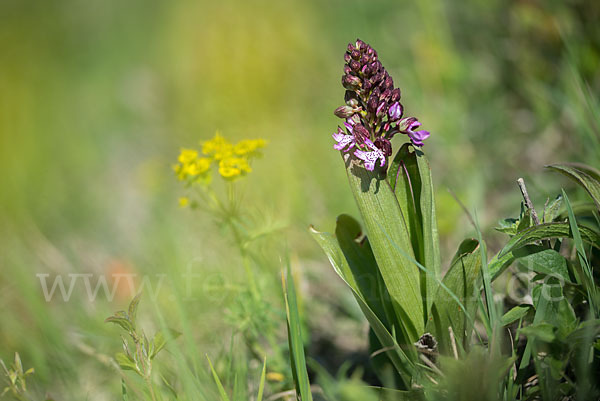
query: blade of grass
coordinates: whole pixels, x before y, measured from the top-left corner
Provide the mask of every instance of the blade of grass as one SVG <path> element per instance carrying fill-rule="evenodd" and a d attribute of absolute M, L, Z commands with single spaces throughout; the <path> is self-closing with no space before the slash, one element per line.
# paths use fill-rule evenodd
<path fill-rule="evenodd" d="M 264 359 L 259 386 L 258 393 L 256 401 L 262 401 L 265 383 L 266 377 L 266 356 Z"/>
<path fill-rule="evenodd" d="M 212 363 L 208 355 L 206 355 L 214 380 L 218 388 L 219 393 L 222 401 L 230 401 L 230 400 L 221 382 L 217 373 L 214 368 Z"/>
<path fill-rule="evenodd" d="M 286 276 L 282 275 L 282 282 L 284 290 L 284 296 L 286 308 L 287 318 L 288 338 L 290 349 L 293 376 L 295 381 L 296 389 L 303 401 L 312 401 L 312 397 L 306 364 L 304 349 L 304 344 L 302 338 L 300 318 L 297 303 L 296 293 L 289 262 L 287 263 Z"/>

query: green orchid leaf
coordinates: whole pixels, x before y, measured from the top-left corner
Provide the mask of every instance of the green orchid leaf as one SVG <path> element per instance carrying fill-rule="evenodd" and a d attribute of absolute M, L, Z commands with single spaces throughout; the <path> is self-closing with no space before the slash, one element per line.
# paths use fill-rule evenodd
<path fill-rule="evenodd" d="M 424 329 L 424 316 L 423 299 L 421 294 L 420 271 L 414 262 L 414 254 L 406 221 L 397 199 L 389 184 L 378 171 L 373 172 L 366 170 L 363 164 L 350 154 L 344 154 L 347 167 L 347 174 L 352 192 L 362 217 L 368 238 L 380 272 L 394 307 L 397 317 L 403 327 L 398 327 L 398 334 L 407 337 L 400 342 L 407 344 L 411 344 L 419 338 Z M 391 242 L 397 246 L 390 246 Z"/>

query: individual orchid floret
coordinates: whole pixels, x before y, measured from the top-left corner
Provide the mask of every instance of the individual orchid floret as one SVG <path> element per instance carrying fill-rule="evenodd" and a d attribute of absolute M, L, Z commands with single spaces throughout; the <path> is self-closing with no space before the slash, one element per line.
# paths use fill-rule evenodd
<path fill-rule="evenodd" d="M 332 135 L 334 139 L 337 143 L 333 147 L 337 150 L 342 150 L 346 152 L 353 148 L 355 146 L 354 135 L 350 134 L 350 135 L 344 133 L 344 131 L 338 126 L 338 131 Z"/>
<path fill-rule="evenodd" d="M 386 157 L 384 153 L 378 148 L 369 140 L 365 141 L 367 146 L 372 150 L 368 151 L 365 151 L 358 149 L 353 154 L 358 158 L 364 161 L 365 169 L 369 171 L 373 171 L 375 167 L 376 162 L 380 159 L 380 167 L 384 166 L 386 162 Z"/>
<path fill-rule="evenodd" d="M 398 125 L 398 128 L 401 133 L 408 135 L 413 145 L 419 147 L 423 147 L 423 141 L 429 137 L 430 133 L 425 130 L 415 130 L 421 126 L 421 123 L 414 117 L 408 117 L 401 120 Z"/>

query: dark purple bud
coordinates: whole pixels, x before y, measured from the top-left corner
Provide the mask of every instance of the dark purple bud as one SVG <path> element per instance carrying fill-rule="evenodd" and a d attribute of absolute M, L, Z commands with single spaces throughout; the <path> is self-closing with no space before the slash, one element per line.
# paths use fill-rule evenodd
<path fill-rule="evenodd" d="M 376 139 L 374 143 L 376 147 L 380 149 L 384 154 L 387 158 L 388 157 L 392 155 L 392 148 L 391 143 L 388 139 L 381 137 L 376 138 Z"/>
<path fill-rule="evenodd" d="M 376 97 L 374 92 L 370 97 L 367 102 L 367 110 L 372 113 L 375 113 L 377 109 L 378 103 L 379 101 L 377 95 Z"/>
<path fill-rule="evenodd" d="M 356 92 L 347 90 L 345 94 L 345 101 L 347 105 L 353 108 L 355 108 L 359 106 L 359 100 L 358 100 Z"/>
<path fill-rule="evenodd" d="M 351 58 L 354 60 L 359 60 L 361 56 L 360 52 L 357 50 L 355 49 L 351 51 Z"/>
<path fill-rule="evenodd" d="M 373 62 L 371 68 L 372 68 L 374 72 L 379 72 L 380 69 L 382 69 L 382 65 L 380 61 L 379 62 L 378 60 Z"/>
<path fill-rule="evenodd" d="M 393 89 L 391 98 L 391 102 L 396 102 L 400 100 L 401 96 L 401 92 L 399 88 L 395 88 L 397 89 Z"/>
<path fill-rule="evenodd" d="M 354 127 L 353 131 L 355 138 L 357 142 L 362 143 L 367 139 L 368 139 L 370 135 L 368 130 L 361 124 L 356 124 Z"/>
<path fill-rule="evenodd" d="M 349 65 L 344 65 L 344 74 L 346 75 L 351 74 L 352 71 Z"/>
<path fill-rule="evenodd" d="M 360 65 L 362 66 L 367 65 L 369 61 L 367 56 L 365 55 L 363 55 L 360 60 Z"/>
<path fill-rule="evenodd" d="M 371 82 L 375 85 L 379 84 L 383 79 L 383 74 L 380 69 L 371 79 Z"/>
<path fill-rule="evenodd" d="M 354 110 L 352 107 L 348 106 L 341 106 L 337 108 L 336 108 L 334 112 L 335 115 L 340 118 L 345 119 L 346 119 L 354 114 Z"/>
<path fill-rule="evenodd" d="M 350 53 L 346 52 L 344 55 L 344 60 L 347 64 L 350 61 L 351 57 Z"/>
<path fill-rule="evenodd" d="M 355 44 L 349 43 L 347 47 L 347 51 L 351 53 L 352 52 L 357 49 L 356 48 L 354 45 Z"/>
<path fill-rule="evenodd" d="M 385 83 L 386 89 L 393 89 L 393 79 L 388 75 L 385 80 Z"/>
<path fill-rule="evenodd" d="M 387 102 L 390 100 L 392 93 L 390 89 L 385 89 L 381 95 L 380 98 L 380 100 L 383 100 Z"/>
<path fill-rule="evenodd" d="M 365 80 L 363 84 L 363 88 L 368 94 L 368 91 L 370 91 L 372 87 L 372 83 L 368 80 Z"/>
<path fill-rule="evenodd" d="M 387 110 L 388 107 L 386 102 L 385 101 L 381 101 L 377 107 L 376 113 L 376 117 L 381 118 L 386 114 Z"/>
<path fill-rule="evenodd" d="M 381 92 L 379 88 L 377 87 L 374 89 L 373 90 L 372 95 L 376 97 L 378 100 L 381 95 Z"/>
<path fill-rule="evenodd" d="M 394 122 L 398 120 L 402 117 L 402 106 L 399 102 L 395 102 L 390 107 L 388 111 L 388 116 L 390 120 Z"/>
<path fill-rule="evenodd" d="M 368 77 L 371 75 L 371 69 L 369 65 L 364 65 L 361 69 L 362 74 Z"/>
<path fill-rule="evenodd" d="M 374 49 L 370 46 L 367 46 L 366 53 L 369 57 L 372 57 L 374 53 Z"/>
<path fill-rule="evenodd" d="M 351 90 L 355 90 L 360 88 L 361 84 L 361 80 L 357 77 L 352 75 L 347 74 L 342 77 L 342 83 L 345 88 Z"/>
<path fill-rule="evenodd" d="M 348 65 L 349 65 L 350 69 L 354 71 L 359 71 L 360 67 L 361 66 L 359 62 L 355 60 L 351 60 Z"/>
<path fill-rule="evenodd" d="M 363 52 L 366 51 L 367 47 L 367 45 L 366 43 L 359 39 L 357 39 L 356 46 L 356 47 L 360 49 L 362 53 Z"/>

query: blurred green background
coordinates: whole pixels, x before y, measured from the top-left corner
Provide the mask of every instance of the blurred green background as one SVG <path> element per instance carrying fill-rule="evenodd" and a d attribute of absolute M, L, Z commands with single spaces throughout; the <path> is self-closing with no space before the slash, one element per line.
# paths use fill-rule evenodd
<path fill-rule="evenodd" d="M 264 246 L 265 264 L 257 266 L 267 302 L 272 306 L 272 330 L 285 342 L 279 275 L 281 253 L 288 249 L 297 270 L 303 272 L 304 308 L 315 311 L 308 323 L 314 336 L 327 336 L 333 324 L 352 329 L 349 348 L 362 344 L 362 322 L 346 323 L 332 306 L 352 303 L 331 273 L 324 256 L 306 233 L 309 223 L 330 230 L 338 213 L 356 213 L 339 156 L 333 151 L 331 134 L 340 122 L 331 112 L 344 101 L 340 81 L 346 44 L 359 37 L 374 47 L 402 93 L 406 112 L 419 118 L 432 134 L 424 148 L 431 161 L 437 190 L 438 218 L 446 258 L 472 229 L 448 189 L 454 191 L 470 211 L 476 210 L 492 250 L 500 237 L 491 229 L 499 218 L 518 215 L 520 196 L 514 180 L 523 175 L 537 207 L 557 194 L 564 182 L 543 171 L 543 164 L 576 160 L 599 167 L 600 2 L 579 0 L 356 1 L 229 0 L 164 2 L 155 0 L 45 1 L 1 0 L 0 11 L 0 358 L 10 360 L 14 351 L 19 351 L 26 365 L 36 367 L 34 392 L 53 394 L 58 399 L 109 400 L 120 392 L 120 380 L 103 357 L 120 350 L 119 332 L 102 320 L 128 303 L 130 293 L 120 290 L 112 303 L 101 297 L 89 303 L 80 287 L 75 289 L 72 301 L 45 301 L 36 274 L 65 275 L 70 273 L 168 275 L 157 303 L 142 302 L 151 328 L 163 316 L 167 324 L 184 331 L 183 348 L 192 351 L 191 364 L 205 370 L 204 354 L 229 349 L 229 335 L 250 311 L 235 309 L 243 282 L 240 265 L 225 235 L 208 216 L 178 207 L 177 198 L 183 194 L 170 169 L 181 147 L 193 147 L 219 130 L 231 140 L 260 137 L 270 140 L 265 157 L 254 164 L 254 171 L 244 182 L 244 203 L 266 225 L 285 224 L 284 235 Z M 185 284 L 180 274 L 189 271 L 202 275 L 191 294 L 181 295 Z M 322 276 L 331 279 L 322 292 Z"/>

